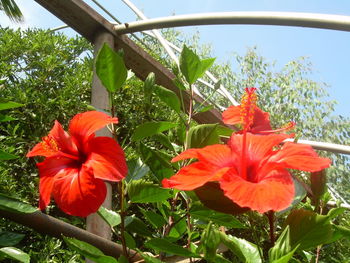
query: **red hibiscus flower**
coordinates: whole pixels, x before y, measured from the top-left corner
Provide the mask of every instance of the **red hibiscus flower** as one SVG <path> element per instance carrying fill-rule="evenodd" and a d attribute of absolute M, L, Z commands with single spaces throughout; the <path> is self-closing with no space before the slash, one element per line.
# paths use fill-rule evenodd
<path fill-rule="evenodd" d="M 52 195 L 58 205 L 65 213 L 76 216 L 85 217 L 92 213 L 96 212 L 105 199 L 106 193 L 106 187 L 103 180 L 114 182 L 122 180 L 127 175 L 127 168 L 124 153 L 122 149 L 114 139 L 107 137 L 95 137 L 95 132 L 100 129 L 109 124 L 118 122 L 118 118 L 113 118 L 104 113 L 95 111 L 91 111 L 76 115 L 71 121 L 69 125 L 69 134 L 64 131 L 60 123 L 56 121 L 54 126 L 47 136 L 28 153 L 26 157 L 41 156 L 46 157 L 44 161 L 37 164 L 39 170 L 40 180 L 39 190 L 40 194 L 39 208 L 42 210 L 46 208 L 49 203 Z"/>
<path fill-rule="evenodd" d="M 311 172 L 322 170 L 330 165 L 330 159 L 319 157 L 310 146 L 296 144 L 289 141 L 280 147 L 280 143 L 294 135 L 281 134 L 259 135 L 248 133 L 245 134 L 233 134 L 230 139 L 228 145 L 219 145 L 221 144 L 207 146 L 201 149 L 188 149 L 176 157 L 172 161 L 174 162 L 186 159 L 198 158 L 198 161 L 191 164 L 180 169 L 177 174 L 168 179 L 163 180 L 163 186 L 169 188 L 175 188 L 181 190 L 193 190 L 198 188 L 209 182 L 218 182 L 225 195 L 241 207 L 247 207 L 258 212 L 263 213 L 271 210 L 276 211 L 280 211 L 286 208 L 292 203 L 294 196 L 294 185 L 291 174 L 287 170 L 288 168 L 301 170 Z"/>
<path fill-rule="evenodd" d="M 294 122 L 290 122 L 286 125 L 280 129 L 272 130 L 270 122 L 269 113 L 263 111 L 256 105 L 257 97 L 256 93 L 256 88 L 250 87 L 245 89 L 245 92 L 241 100 L 241 105 L 235 106 L 231 106 L 225 110 L 222 114 L 223 122 L 230 125 L 242 125 L 242 132 L 249 132 L 259 134 L 268 134 L 280 132 L 288 130 L 294 128 L 295 124 Z"/>

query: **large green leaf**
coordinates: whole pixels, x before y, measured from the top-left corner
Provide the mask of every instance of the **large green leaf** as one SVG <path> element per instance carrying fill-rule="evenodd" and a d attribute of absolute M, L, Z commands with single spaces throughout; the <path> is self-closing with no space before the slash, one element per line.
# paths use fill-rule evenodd
<path fill-rule="evenodd" d="M 0 160 L 8 160 L 17 159 L 18 157 L 18 156 L 4 152 L 0 150 Z"/>
<path fill-rule="evenodd" d="M 154 92 L 160 99 L 162 101 L 166 104 L 177 113 L 180 113 L 181 109 L 181 106 L 180 101 L 177 95 L 172 91 L 163 87 L 156 85 L 154 87 Z"/>
<path fill-rule="evenodd" d="M 0 209 L 12 212 L 25 213 L 32 213 L 36 211 L 37 211 L 37 209 L 26 203 L 19 201 L 19 200 L 12 197 L 10 197 L 1 193 L 0 194 Z"/>
<path fill-rule="evenodd" d="M 127 216 L 125 219 L 125 226 L 128 231 L 138 234 L 142 236 L 148 237 L 152 237 L 153 233 L 149 230 L 147 226 L 142 220 L 135 216 Z"/>
<path fill-rule="evenodd" d="M 158 151 L 146 146 L 142 144 L 140 144 L 140 149 L 139 147 L 141 157 L 144 163 L 146 163 L 154 175 L 158 180 L 160 182 L 164 178 L 168 178 L 172 175 L 174 174 L 173 168 L 172 167 L 169 161 L 166 157 L 165 155 Z"/>
<path fill-rule="evenodd" d="M 207 227 L 203 232 L 201 237 L 201 241 L 200 245 L 199 250 L 200 251 L 204 253 L 204 257 L 207 261 L 211 262 L 215 262 L 212 260 L 215 258 L 217 249 L 221 241 L 221 237 L 220 232 L 216 229 L 214 228 L 212 223 L 209 223 Z"/>
<path fill-rule="evenodd" d="M 139 157 L 138 159 L 134 159 L 127 162 L 128 170 L 128 174 L 126 178 L 127 183 L 128 182 L 132 180 L 136 180 L 140 179 L 146 175 L 147 175 L 150 169 L 149 168 L 146 164 L 145 165 Z"/>
<path fill-rule="evenodd" d="M 274 263 L 287 263 L 293 255 L 296 250 L 297 250 L 298 246 L 294 248 L 294 250 L 293 251 L 290 242 L 290 229 L 288 225 L 283 232 L 281 234 L 277 240 L 274 246 L 269 251 L 269 260 Z"/>
<path fill-rule="evenodd" d="M 128 195 L 131 202 L 138 203 L 142 203 L 161 202 L 166 200 L 172 196 L 169 189 L 165 189 L 160 187 L 157 185 L 142 179 L 140 180 L 135 180 L 131 181 L 128 185 Z"/>
<path fill-rule="evenodd" d="M 216 124 L 202 124 L 191 128 L 189 131 L 188 138 L 187 142 L 188 148 L 200 148 L 204 147 L 208 145 L 216 144 L 220 142 L 219 135 L 217 129 L 218 125 Z"/>
<path fill-rule="evenodd" d="M 333 209 L 326 215 L 319 215 L 311 211 L 302 209 L 295 210 L 290 213 L 285 222 L 285 225 L 290 227 L 290 241 L 292 249 L 299 245 L 299 250 L 304 250 L 312 248 L 322 244 L 328 243 L 332 239 L 333 233 L 332 226 L 330 220 L 332 219 L 344 211 L 343 209 L 336 208 L 338 209 Z"/>
<path fill-rule="evenodd" d="M 166 221 L 162 215 L 158 214 L 151 210 L 147 210 L 140 207 L 141 208 L 139 208 L 142 213 L 148 222 L 155 228 L 160 228 L 164 226 L 167 222 Z"/>
<path fill-rule="evenodd" d="M 2 247 L 4 248 L 0 248 L 0 258 L 4 257 L 7 258 L 21 262 L 25 263 L 29 263 L 30 261 L 30 256 L 26 253 L 22 251 L 19 249 L 12 247 Z"/>
<path fill-rule="evenodd" d="M 114 92 L 121 88 L 127 77 L 127 70 L 123 60 L 122 56 L 116 52 L 111 48 L 105 42 L 103 46 L 100 50 L 97 56 L 95 64 L 96 73 L 99 78 L 106 89 L 110 92 Z"/>
<path fill-rule="evenodd" d="M 11 246 L 17 245 L 24 237 L 26 235 L 22 234 L 13 232 L 3 231 L 4 232 L 0 232 L 0 247 Z"/>
<path fill-rule="evenodd" d="M 198 219 L 206 221 L 211 221 L 218 224 L 222 226 L 225 226 L 231 228 L 244 228 L 246 227 L 233 216 L 228 214 L 218 212 L 207 208 L 197 203 L 194 203 L 191 208 L 190 211 L 191 216 Z"/>
<path fill-rule="evenodd" d="M 82 255 L 91 260 L 97 263 L 118 263 L 118 261 L 114 258 L 110 256 L 106 256 L 103 252 L 94 246 L 90 244 L 83 241 L 78 240 L 78 239 L 66 237 L 63 236 L 63 240 L 65 241 L 68 246 L 68 247 Z"/>
<path fill-rule="evenodd" d="M 258 248 L 259 249 L 256 245 L 244 239 L 239 238 L 227 235 L 222 232 L 221 233 L 221 240 L 223 243 L 225 245 L 239 258 L 241 262 L 248 263 L 262 263 L 262 258 L 261 260 Z"/>
<path fill-rule="evenodd" d="M 145 243 L 145 246 L 159 252 L 163 252 L 175 255 L 186 257 L 190 257 L 199 258 L 200 256 L 178 245 L 172 243 L 164 239 L 158 238 L 154 238 L 152 239 L 151 239 Z"/>
<path fill-rule="evenodd" d="M 102 206 L 101 206 L 97 212 L 111 227 L 114 227 L 120 224 L 121 222 L 121 218 L 119 214 Z"/>
<path fill-rule="evenodd" d="M 8 101 L 10 102 L 6 102 L 0 103 L 0 111 L 9 109 L 16 108 L 24 106 L 24 104 L 22 104 L 14 102 Z"/>
<path fill-rule="evenodd" d="M 137 127 L 133 134 L 131 138 L 132 141 L 139 141 L 147 137 L 149 137 L 156 134 L 161 133 L 177 126 L 177 124 L 176 123 L 168 122 L 149 122 L 141 124 Z"/>
<path fill-rule="evenodd" d="M 210 58 L 202 60 L 201 60 L 197 54 L 196 54 L 190 49 L 185 45 L 182 50 L 180 58 L 180 69 L 186 80 L 189 84 L 193 84 L 199 78 L 211 67 L 215 60 L 214 58 Z"/>

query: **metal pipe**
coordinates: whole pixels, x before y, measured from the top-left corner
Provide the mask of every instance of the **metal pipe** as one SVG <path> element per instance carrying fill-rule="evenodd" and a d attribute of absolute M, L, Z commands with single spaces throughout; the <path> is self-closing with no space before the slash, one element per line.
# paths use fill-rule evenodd
<path fill-rule="evenodd" d="M 335 144 L 333 143 L 321 142 L 306 140 L 298 140 L 296 143 L 309 145 L 315 149 L 320 150 L 329 151 L 329 152 L 345 154 L 350 155 L 350 146 Z M 292 139 L 286 139 L 285 142 L 289 141 L 294 142 L 294 140 Z"/>
<path fill-rule="evenodd" d="M 308 13 L 286 12 L 220 12 L 216 13 L 209 13 L 193 14 L 173 16 L 131 22 L 118 25 L 114 27 L 115 31 L 119 34 L 124 34 L 141 31 L 155 29 L 174 27 L 208 25 L 239 24 L 258 25 L 268 25 L 291 26 L 315 28 L 336 30 L 343 31 L 350 31 L 350 16 L 323 14 Z"/>

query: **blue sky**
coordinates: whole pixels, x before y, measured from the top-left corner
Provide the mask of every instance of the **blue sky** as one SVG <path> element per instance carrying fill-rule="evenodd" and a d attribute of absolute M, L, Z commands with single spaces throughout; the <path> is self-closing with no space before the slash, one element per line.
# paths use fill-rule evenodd
<path fill-rule="evenodd" d="M 186 33 L 200 31 L 202 42 L 212 44 L 214 54 L 218 61 L 225 61 L 229 55 L 234 52 L 243 55 L 249 47 L 257 46 L 258 53 L 270 61 L 277 61 L 277 66 L 281 67 L 288 62 L 301 56 L 307 56 L 312 63 L 314 71 L 313 80 L 324 82 L 330 85 L 329 92 L 333 98 L 339 102 L 335 113 L 350 117 L 350 108 L 348 104 L 350 97 L 349 85 L 350 81 L 350 68 L 348 64 L 350 60 L 350 32 L 343 32 L 327 30 L 273 26 L 232 25 L 230 26 L 208 26 L 194 27 L 183 29 Z M 180 14 L 208 12 L 239 11 L 277 11 L 323 13 L 345 15 L 350 15 L 350 0 L 336 0 L 332 1 L 326 0 L 244 0 L 183 0 L 171 1 L 149 0 L 133 0 L 134 4 L 144 12 L 150 18 Z M 32 0 L 16 0 L 23 11 L 25 16 L 25 23 L 20 27 L 30 27 L 53 28 L 64 24 L 38 5 Z M 134 13 L 120 0 L 109 1 L 105 0 L 98 1 L 123 22 L 128 22 L 136 20 Z M 18 27 L 9 22 L 2 14 L 0 20 L 0 26 Z M 87 0 L 87 3 L 96 8 L 92 2 Z M 68 35 L 73 31 L 67 30 Z"/>

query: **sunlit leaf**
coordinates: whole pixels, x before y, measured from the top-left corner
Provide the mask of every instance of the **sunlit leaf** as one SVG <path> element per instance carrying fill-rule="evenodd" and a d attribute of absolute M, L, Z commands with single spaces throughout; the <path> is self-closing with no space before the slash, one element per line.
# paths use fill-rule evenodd
<path fill-rule="evenodd" d="M 132 141 L 139 141 L 147 137 L 149 137 L 156 134 L 161 133 L 177 126 L 177 124 L 176 123 L 168 122 L 147 122 L 138 126 L 134 132 L 131 138 Z"/>
<path fill-rule="evenodd" d="M 216 124 L 201 124 L 203 125 L 199 125 L 192 127 L 189 131 L 187 144 L 189 149 L 190 148 L 200 148 L 204 147 L 208 145 L 216 144 L 220 142 L 219 136 L 217 130 L 218 125 Z"/>
<path fill-rule="evenodd" d="M 22 104 L 14 102 L 8 101 L 10 102 L 4 102 L 0 103 L 0 111 L 10 109 L 16 108 L 24 106 L 24 104 Z"/>
<path fill-rule="evenodd" d="M 172 91 L 163 87 L 155 85 L 154 88 L 154 92 L 160 99 L 162 101 L 168 106 L 175 111 L 175 112 L 180 113 L 181 109 L 181 106 L 180 101 L 177 95 Z"/>
<path fill-rule="evenodd" d="M 32 213 L 37 211 L 37 208 L 35 208 L 30 205 L 12 197 L 10 197 L 1 193 L 0 194 L 0 209 L 12 212 L 25 213 Z"/>
<path fill-rule="evenodd" d="M 21 262 L 25 263 L 29 263 L 30 261 L 30 256 L 26 253 L 22 251 L 19 249 L 12 247 L 2 247 L 4 248 L 0 248 L 0 256 Z"/>
<path fill-rule="evenodd" d="M 119 214 L 102 206 L 101 206 L 97 212 L 111 227 L 114 227 L 120 224 L 121 222 L 121 218 Z"/>
<path fill-rule="evenodd" d="M 96 73 L 99 78 L 106 89 L 110 92 L 114 92 L 121 88 L 127 77 L 127 70 L 123 60 L 122 56 L 116 52 L 111 48 L 105 42 L 103 46 L 100 50 L 97 56 L 95 64 Z"/>
<path fill-rule="evenodd" d="M 4 152 L 0 150 L 0 160 L 8 160 L 17 159 L 18 157 L 18 156 Z"/>
<path fill-rule="evenodd" d="M 159 252 L 163 252 L 175 255 L 186 257 L 190 257 L 199 258 L 200 256 L 178 245 L 172 243 L 164 239 L 158 238 L 154 238 L 152 239 L 151 239 L 145 243 L 145 246 Z"/>
<path fill-rule="evenodd" d="M 140 179 L 142 180 L 135 180 L 131 181 L 128 185 L 128 195 L 131 202 L 136 203 L 144 203 L 159 202 L 164 201 L 171 197 L 172 196 L 169 189 L 162 188 L 159 186 L 150 182 Z"/>

